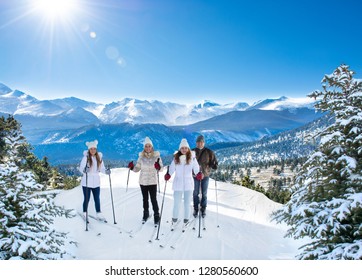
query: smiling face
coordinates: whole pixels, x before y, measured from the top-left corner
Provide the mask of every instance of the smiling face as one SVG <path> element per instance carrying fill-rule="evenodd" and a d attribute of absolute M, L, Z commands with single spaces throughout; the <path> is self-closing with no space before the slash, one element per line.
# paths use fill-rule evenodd
<path fill-rule="evenodd" d="M 92 157 L 93 156 L 96 154 L 97 150 L 97 149 L 93 147 L 89 149 L 89 151 Z"/>
<path fill-rule="evenodd" d="M 200 141 L 196 142 L 196 144 L 197 148 L 202 149 L 203 149 L 205 144 L 204 141 Z"/>
<path fill-rule="evenodd" d="M 185 155 L 189 150 L 189 148 L 187 147 L 181 147 L 181 149 L 180 150 L 183 155 Z"/>
<path fill-rule="evenodd" d="M 151 153 L 153 148 L 151 144 L 146 144 L 144 147 L 145 152 L 147 153 Z"/>

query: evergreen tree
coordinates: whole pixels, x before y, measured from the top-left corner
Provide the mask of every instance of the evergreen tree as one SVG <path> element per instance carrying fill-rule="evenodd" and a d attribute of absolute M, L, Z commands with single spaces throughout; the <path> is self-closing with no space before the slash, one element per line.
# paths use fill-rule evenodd
<path fill-rule="evenodd" d="M 0 163 L 2 163 L 6 154 L 6 148 L 5 135 L 5 131 L 6 121 L 4 117 L 0 117 Z"/>
<path fill-rule="evenodd" d="M 49 180 L 49 185 L 51 189 L 64 189 L 65 184 L 64 183 L 64 177 L 58 172 L 56 168 L 52 168 L 54 169 L 51 169 L 52 175 L 50 179 Z"/>
<path fill-rule="evenodd" d="M 53 228 L 54 217 L 59 216 L 63 216 L 70 217 L 70 211 L 55 205 L 54 202 L 55 192 L 46 191 L 44 186 L 36 182 L 34 174 L 31 169 L 26 170 L 22 153 L 27 144 L 21 132 L 19 122 L 18 124 L 14 118 L 10 117 L 5 122 L 2 139 L 4 140 L 6 153 L 0 163 L 0 259 L 58 259 L 67 255 L 65 248 L 66 243 L 71 242 L 66 238 L 66 233 L 58 232 Z"/>
<path fill-rule="evenodd" d="M 362 124 L 362 80 L 353 79 L 355 73 L 349 69 L 349 66 L 341 65 L 330 75 L 326 75 L 322 81 L 323 85 L 323 91 L 315 91 L 309 96 L 317 99 L 316 108 L 330 113 L 331 117 L 335 119 L 334 123 L 321 132 L 321 140 L 317 149 L 302 166 L 295 180 L 295 190 L 289 203 L 283 208 L 275 213 L 275 219 L 279 222 L 286 222 L 290 227 L 286 235 L 296 238 L 310 237 L 311 242 L 302 247 L 303 251 L 298 257 L 302 259 L 362 259 Z"/>

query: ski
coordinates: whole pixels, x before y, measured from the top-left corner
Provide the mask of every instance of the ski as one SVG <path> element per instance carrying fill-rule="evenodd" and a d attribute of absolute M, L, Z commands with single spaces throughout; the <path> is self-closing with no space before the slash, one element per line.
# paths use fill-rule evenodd
<path fill-rule="evenodd" d="M 151 219 L 152 215 L 150 215 L 146 221 L 142 221 L 142 223 L 135 229 L 130 231 L 129 237 L 133 238 L 143 229 L 145 224 Z"/>
<path fill-rule="evenodd" d="M 88 218 L 92 218 L 91 219 L 96 221 L 103 225 L 104 225 L 114 228 L 121 231 L 120 232 L 120 233 L 127 232 L 125 233 L 130 233 L 131 231 L 118 226 L 113 224 L 108 223 L 106 220 L 101 220 L 96 217 L 92 215 L 89 215 L 88 213 Z M 89 221 L 88 222 L 89 224 Z"/>
<path fill-rule="evenodd" d="M 100 219 L 95 216 L 88 214 L 88 218 L 89 217 L 100 222 L 104 223 L 108 223 L 109 222 L 105 219 Z"/>
<path fill-rule="evenodd" d="M 79 212 L 76 213 L 81 217 L 84 222 L 86 221 L 86 218 L 85 218 L 83 213 Z M 87 224 L 89 224 L 89 220 L 88 218 Z"/>
<path fill-rule="evenodd" d="M 206 230 L 206 218 L 204 217 L 205 218 L 201 218 L 201 226 L 203 230 Z M 196 219 L 197 221 L 196 217 L 193 221 L 193 224 L 192 229 L 195 230 L 196 230 Z"/>
<path fill-rule="evenodd" d="M 174 234 L 176 231 L 178 224 L 179 226 L 180 221 L 178 221 L 173 225 L 171 226 L 170 230 L 166 235 L 163 240 L 163 242 L 159 245 L 161 248 L 165 248 L 172 238 Z"/>
<path fill-rule="evenodd" d="M 84 222 L 86 221 L 85 217 L 84 217 L 83 213 L 77 212 L 77 214 L 81 217 Z M 88 222 L 88 229 L 92 229 L 92 228 L 89 222 L 89 220 L 88 218 L 87 224 Z M 99 232 L 95 235 L 98 236 L 102 235 L 101 234 L 101 232 Z M 89 214 L 88 217 L 89 218 Z"/>
<path fill-rule="evenodd" d="M 189 229 L 196 219 L 192 219 L 183 225 L 181 234 L 173 243 L 170 247 L 173 249 L 176 249 L 178 245 L 182 243 L 186 235 L 186 231 Z"/>
<path fill-rule="evenodd" d="M 196 220 L 197 222 L 196 216 L 193 220 L 192 225 L 192 229 L 195 230 L 196 230 Z"/>
<path fill-rule="evenodd" d="M 202 229 L 205 230 L 206 230 L 206 221 L 205 223 L 206 219 L 204 216 L 201 220 L 202 222 Z"/>
<path fill-rule="evenodd" d="M 159 224 L 155 224 L 154 227 L 154 228 L 150 237 L 148 241 L 150 242 L 148 243 L 152 243 L 155 238 L 155 237 L 157 233 Z"/>

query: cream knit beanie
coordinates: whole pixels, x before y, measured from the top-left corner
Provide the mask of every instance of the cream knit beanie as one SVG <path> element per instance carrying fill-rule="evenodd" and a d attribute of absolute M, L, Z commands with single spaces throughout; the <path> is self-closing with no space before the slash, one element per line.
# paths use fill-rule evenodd
<path fill-rule="evenodd" d="M 97 140 L 93 140 L 95 141 L 87 142 L 85 143 L 88 148 L 88 149 L 93 148 L 97 148 L 98 141 Z"/>
<path fill-rule="evenodd" d="M 184 138 L 183 138 L 180 143 L 179 148 L 180 151 L 181 149 L 181 147 L 186 147 L 190 149 L 190 147 L 186 139 Z"/>
<path fill-rule="evenodd" d="M 153 146 L 153 144 L 149 137 L 146 137 L 144 140 L 144 148 L 146 144 L 151 144 L 152 148 Z"/>

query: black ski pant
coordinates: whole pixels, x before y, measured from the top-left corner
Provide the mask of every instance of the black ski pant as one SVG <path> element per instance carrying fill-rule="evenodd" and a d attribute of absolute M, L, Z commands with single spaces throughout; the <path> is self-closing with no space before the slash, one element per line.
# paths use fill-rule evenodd
<path fill-rule="evenodd" d="M 157 201 L 157 185 L 140 185 L 142 193 L 143 199 L 143 205 L 144 213 L 150 214 L 149 213 L 149 197 L 150 197 L 152 205 L 153 211 L 154 211 L 154 215 L 159 215 L 159 209 Z"/>

